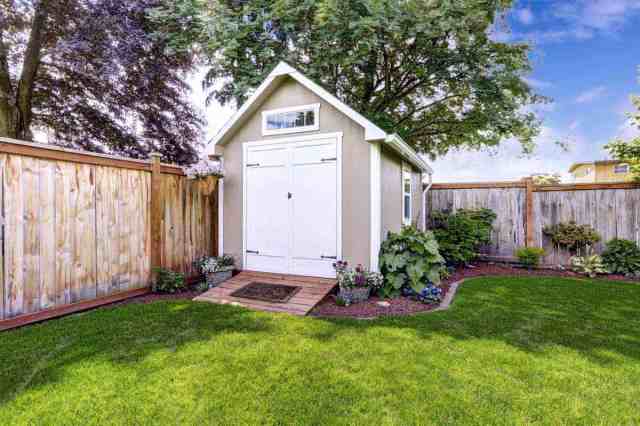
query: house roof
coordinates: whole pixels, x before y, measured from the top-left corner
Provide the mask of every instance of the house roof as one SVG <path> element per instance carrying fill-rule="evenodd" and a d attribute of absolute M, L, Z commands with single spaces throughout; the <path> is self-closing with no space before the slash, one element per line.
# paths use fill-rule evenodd
<path fill-rule="evenodd" d="M 569 169 L 569 173 L 571 173 L 577 169 L 578 167 L 592 165 L 605 165 L 620 164 L 624 164 L 624 162 L 623 161 L 615 160 L 596 160 L 598 161 L 584 162 L 580 162 L 572 164 Z"/>
<path fill-rule="evenodd" d="M 389 134 L 320 86 L 286 63 L 281 61 L 251 96 L 221 129 L 214 137 L 209 144 L 223 146 L 231 139 L 231 137 L 258 108 L 267 97 L 273 93 L 284 79 L 290 77 L 311 91 L 364 128 L 365 140 L 369 142 L 382 142 L 388 145 L 402 157 L 420 170 L 427 173 L 433 173 L 431 168 L 420 155 L 396 134 Z"/>

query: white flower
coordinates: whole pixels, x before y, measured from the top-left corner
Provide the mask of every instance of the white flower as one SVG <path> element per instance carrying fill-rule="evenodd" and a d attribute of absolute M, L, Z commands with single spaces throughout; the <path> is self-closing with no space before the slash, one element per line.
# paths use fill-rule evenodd
<path fill-rule="evenodd" d="M 217 161 L 205 159 L 201 159 L 200 161 L 185 169 L 185 173 L 189 179 L 194 179 L 203 178 L 209 176 L 216 176 L 223 177 L 223 172 L 222 165 L 221 161 Z"/>

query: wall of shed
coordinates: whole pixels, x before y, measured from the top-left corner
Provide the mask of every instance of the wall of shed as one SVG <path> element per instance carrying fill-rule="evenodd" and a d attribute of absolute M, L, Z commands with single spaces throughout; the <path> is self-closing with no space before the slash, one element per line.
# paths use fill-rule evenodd
<path fill-rule="evenodd" d="M 223 155 L 225 164 L 223 219 L 224 229 L 223 236 L 224 252 L 236 256 L 242 266 L 243 218 L 242 145 L 246 142 L 280 139 L 305 135 L 339 132 L 343 132 L 342 155 L 342 200 L 343 258 L 353 264 L 369 266 L 370 238 L 370 145 L 364 139 L 364 129 L 314 93 L 292 79 L 286 79 L 245 122 L 224 147 L 217 147 L 216 152 Z M 262 110 L 320 103 L 320 127 L 319 131 L 288 135 L 262 136 Z"/>

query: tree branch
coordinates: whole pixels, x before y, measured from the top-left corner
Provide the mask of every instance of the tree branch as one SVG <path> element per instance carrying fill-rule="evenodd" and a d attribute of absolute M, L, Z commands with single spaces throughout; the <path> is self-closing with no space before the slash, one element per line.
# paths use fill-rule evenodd
<path fill-rule="evenodd" d="M 48 0 L 40 0 L 35 8 L 33 20 L 30 35 L 25 54 L 22 73 L 18 84 L 17 97 L 17 105 L 19 112 L 19 121 L 17 124 L 17 136 L 28 139 L 31 138 L 30 126 L 32 117 L 32 100 L 34 85 L 41 57 L 41 53 L 46 29 L 46 23 L 48 16 Z"/>
<path fill-rule="evenodd" d="M 0 136 L 8 137 L 15 136 L 12 131 L 13 116 L 14 114 L 12 106 L 13 96 L 13 89 L 12 87 L 8 64 L 8 50 L 4 42 L 2 29 L 0 27 Z"/>

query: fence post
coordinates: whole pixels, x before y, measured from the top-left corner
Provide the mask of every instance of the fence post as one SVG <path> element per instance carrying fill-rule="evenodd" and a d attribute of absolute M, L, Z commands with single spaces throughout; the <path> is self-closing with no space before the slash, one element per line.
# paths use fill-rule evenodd
<path fill-rule="evenodd" d="M 150 153 L 151 161 L 151 212 L 151 268 L 162 267 L 162 228 L 163 206 L 164 202 L 163 198 L 161 174 L 161 153 Z M 155 278 L 155 273 L 151 275 Z"/>
<path fill-rule="evenodd" d="M 214 192 L 212 195 L 213 210 L 212 215 L 212 243 L 213 247 L 212 254 L 214 256 L 220 256 L 223 254 L 219 252 L 219 225 L 220 203 L 224 202 L 219 197 L 219 185 L 221 185 L 220 178 L 216 178 L 216 183 Z M 221 155 L 214 154 L 207 157 L 212 161 L 217 161 L 222 164 L 223 159 Z"/>
<path fill-rule="evenodd" d="M 525 178 L 526 185 L 525 214 L 525 225 L 526 247 L 534 247 L 535 242 L 534 235 L 534 222 L 533 201 L 534 183 L 533 178 Z"/>

